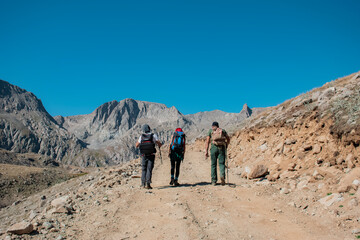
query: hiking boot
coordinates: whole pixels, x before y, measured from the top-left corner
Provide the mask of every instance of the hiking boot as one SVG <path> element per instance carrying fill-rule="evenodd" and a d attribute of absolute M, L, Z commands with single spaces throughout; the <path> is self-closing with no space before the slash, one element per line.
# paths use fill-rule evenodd
<path fill-rule="evenodd" d="M 172 178 L 169 184 L 172 185 L 174 185 L 174 179 Z"/>
<path fill-rule="evenodd" d="M 225 178 L 223 177 L 221 177 L 221 185 L 224 186 L 225 184 Z"/>
<path fill-rule="evenodd" d="M 212 186 L 216 186 L 216 182 L 212 182 L 211 184 Z"/>
<path fill-rule="evenodd" d="M 145 187 L 145 189 L 153 189 L 150 184 L 151 183 L 147 183 Z"/>
<path fill-rule="evenodd" d="M 179 186 L 180 184 L 179 185 L 178 180 L 175 180 L 174 182 L 174 186 Z"/>

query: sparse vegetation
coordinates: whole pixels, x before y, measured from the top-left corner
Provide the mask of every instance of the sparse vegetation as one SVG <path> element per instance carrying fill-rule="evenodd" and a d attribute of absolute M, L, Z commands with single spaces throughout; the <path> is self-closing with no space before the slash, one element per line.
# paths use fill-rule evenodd
<path fill-rule="evenodd" d="M 88 174 L 88 172 L 83 172 L 81 173 L 77 173 L 72 175 L 72 178 L 80 177 Z"/>
<path fill-rule="evenodd" d="M 335 121 L 335 125 L 339 126 L 344 124 L 345 125 L 352 125 L 356 124 L 359 119 L 360 115 L 360 91 L 356 90 L 353 94 L 344 98 L 335 100 L 332 104 L 331 111 Z"/>
<path fill-rule="evenodd" d="M 303 104 L 305 107 L 307 111 L 312 111 L 313 107 L 314 109 L 314 104 L 312 103 L 312 99 L 309 99 L 305 101 L 304 100 Z"/>
<path fill-rule="evenodd" d="M 305 107 L 308 112 L 311 111 L 312 111 L 312 110 L 314 106 L 313 101 L 314 100 L 310 98 L 310 91 L 302 95 L 301 96 L 302 101 L 303 99 L 303 103 L 302 103 L 304 107 Z"/>

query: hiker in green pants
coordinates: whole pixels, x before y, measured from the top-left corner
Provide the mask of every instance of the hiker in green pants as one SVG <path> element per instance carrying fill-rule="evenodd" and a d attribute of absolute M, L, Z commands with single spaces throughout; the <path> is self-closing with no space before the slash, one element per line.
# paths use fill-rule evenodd
<path fill-rule="evenodd" d="M 225 185 L 225 167 L 226 149 L 230 142 L 229 136 L 225 130 L 220 128 L 218 122 L 213 122 L 212 127 L 209 131 L 206 141 L 205 150 L 205 156 L 207 159 L 209 155 L 208 151 L 210 142 L 211 142 L 211 147 L 210 151 L 211 157 L 211 179 L 212 185 L 216 186 L 217 180 L 217 160 L 219 163 L 221 185 Z"/>

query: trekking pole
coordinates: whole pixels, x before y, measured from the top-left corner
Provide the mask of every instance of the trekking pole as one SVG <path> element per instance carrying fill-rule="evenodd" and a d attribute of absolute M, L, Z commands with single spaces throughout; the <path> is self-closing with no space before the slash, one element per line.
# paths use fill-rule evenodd
<path fill-rule="evenodd" d="M 160 147 L 158 147 L 159 149 L 160 156 L 161 164 L 163 164 L 161 151 Z"/>
<path fill-rule="evenodd" d="M 228 186 L 230 186 L 229 179 L 229 168 L 228 163 L 227 150 L 227 146 L 225 149 L 225 163 L 227 170 L 227 178 Z"/>

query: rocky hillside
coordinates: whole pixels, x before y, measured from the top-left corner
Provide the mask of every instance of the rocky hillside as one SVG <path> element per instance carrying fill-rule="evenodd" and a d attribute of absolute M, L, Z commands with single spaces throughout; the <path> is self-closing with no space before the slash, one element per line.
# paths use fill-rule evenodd
<path fill-rule="evenodd" d="M 35 153 L 47 156 L 58 162 L 65 162 L 65 159 L 71 159 L 85 148 L 85 144 L 79 140 L 65 129 L 61 128 L 49 113 L 45 109 L 41 101 L 33 94 L 16 86 L 12 85 L 5 81 L 0 80 L 0 148 L 6 150 L 16 153 Z"/>
<path fill-rule="evenodd" d="M 61 182 L 68 180 L 74 177 L 80 176 L 83 174 L 79 172 L 72 171 L 58 167 L 56 168 L 52 167 L 42 168 L 38 167 L 15 165 L 11 164 L 0 164 L 0 209 L 4 207 L 8 206 L 12 204 L 15 205 L 22 200 L 27 197 L 50 187 Z"/>
<path fill-rule="evenodd" d="M 17 153 L 9 151 L 2 149 L 0 149 L 0 164 L 6 164 L 21 165 L 25 166 L 42 167 L 46 166 L 51 167 L 55 167 L 59 166 L 59 163 L 57 162 L 49 156 L 39 154 L 35 153 Z"/>
<path fill-rule="evenodd" d="M 355 193 L 360 185 L 360 130 L 359 126 L 360 120 L 360 72 L 328 83 L 321 87 L 299 96 L 267 110 L 255 117 L 243 122 L 243 127 L 233 135 L 228 151 L 231 166 L 236 167 L 239 174 L 250 179 L 266 176 L 268 180 L 282 183 L 285 194 L 303 189 L 316 193 L 318 197 L 333 193 L 342 194 L 346 192 Z M 203 139 L 196 144 L 198 149 L 203 149 Z M 336 195 L 335 201 L 340 199 L 343 195 Z M 356 198 L 351 202 L 358 202 Z"/>

